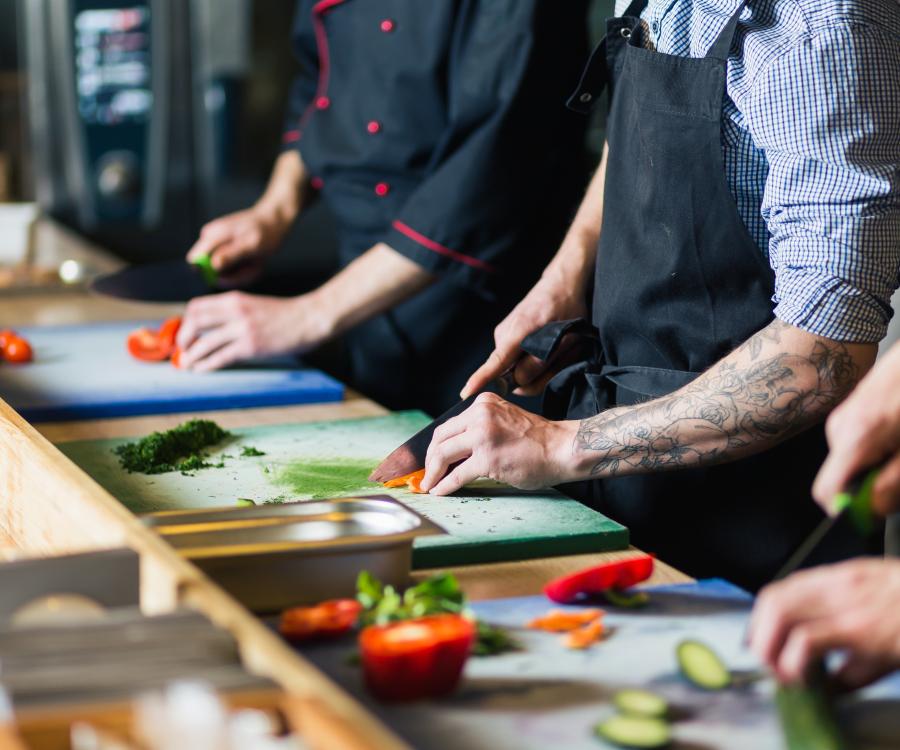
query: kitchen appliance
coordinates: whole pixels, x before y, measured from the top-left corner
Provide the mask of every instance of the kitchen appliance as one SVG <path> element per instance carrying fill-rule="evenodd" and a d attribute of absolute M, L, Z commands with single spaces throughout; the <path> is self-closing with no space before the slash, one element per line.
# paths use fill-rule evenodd
<path fill-rule="evenodd" d="M 182 257 L 204 222 L 225 211 L 249 205 L 261 191 L 278 146 L 286 94 L 293 71 L 288 30 L 294 11 L 294 0 L 106 0 L 19 0 L 19 34 L 28 80 L 27 105 L 36 197 L 43 211 L 132 262 Z"/>

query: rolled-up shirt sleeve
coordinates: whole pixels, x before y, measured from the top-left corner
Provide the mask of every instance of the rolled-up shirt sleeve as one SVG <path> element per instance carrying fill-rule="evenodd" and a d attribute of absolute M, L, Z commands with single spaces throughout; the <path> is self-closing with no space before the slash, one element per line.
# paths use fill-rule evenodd
<path fill-rule="evenodd" d="M 448 67 L 446 86 L 448 124 L 423 177 L 395 216 L 385 242 L 429 271 L 456 279 L 467 287 L 490 294 L 493 278 L 503 274 L 513 261 L 512 253 L 522 239 L 516 235 L 524 223 L 520 218 L 540 209 L 536 198 L 549 186 L 535 184 L 529 173 L 549 174 L 540 160 L 552 159 L 553 140 L 567 137 L 563 118 L 575 117 L 564 110 L 565 92 L 573 83 L 568 74 L 583 61 L 565 62 L 569 52 L 559 46 L 564 36 L 542 24 L 540 0 L 466 0 L 458 14 Z M 555 14 L 573 16 L 568 32 L 572 48 L 581 50 L 580 35 L 584 34 L 583 3 L 571 3 L 575 11 L 561 10 Z"/>
<path fill-rule="evenodd" d="M 775 274 L 775 314 L 781 320 L 822 337 L 848 342 L 875 343 L 885 336 L 892 313 L 889 300 L 900 282 L 900 39 L 881 29 L 858 24 L 837 23 L 811 36 L 770 62 L 754 83 L 746 116 L 756 145 L 764 150 L 769 166 L 761 212 L 770 232 L 769 259 Z"/>

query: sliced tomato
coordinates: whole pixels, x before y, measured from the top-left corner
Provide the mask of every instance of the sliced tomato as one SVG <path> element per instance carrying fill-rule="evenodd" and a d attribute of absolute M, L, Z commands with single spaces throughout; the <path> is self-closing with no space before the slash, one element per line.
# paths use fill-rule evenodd
<path fill-rule="evenodd" d="M 654 558 L 648 554 L 623 560 L 599 565 L 554 580 L 545 586 L 544 592 L 551 600 L 561 603 L 568 603 L 583 597 L 602 593 L 609 589 L 623 590 L 649 578 L 653 574 Z"/>
<path fill-rule="evenodd" d="M 176 346 L 176 339 L 182 320 L 178 315 L 167 319 L 163 322 L 158 332 L 158 336 L 163 344 L 169 346 L 174 353 Z"/>
<path fill-rule="evenodd" d="M 410 701 L 446 695 L 456 688 L 475 641 L 476 627 L 471 620 L 456 614 L 440 614 L 378 626 L 369 626 L 360 633 L 359 642 L 366 685 L 375 697 L 387 701 Z"/>
<path fill-rule="evenodd" d="M 174 367 L 181 370 L 181 356 L 182 350 L 176 346 L 171 356 L 171 362 Z"/>
<path fill-rule="evenodd" d="M 287 639 L 295 642 L 316 639 L 335 637 L 350 631 L 356 624 L 363 605 L 353 599 L 338 599 L 326 601 L 314 606 L 290 608 L 282 613 L 279 625 L 279 632 Z"/>
<path fill-rule="evenodd" d="M 9 362 L 19 364 L 29 362 L 33 360 L 33 351 L 29 342 L 23 338 L 15 335 L 5 337 L 2 346 L 2 350 L 3 358 Z"/>
<path fill-rule="evenodd" d="M 421 487 L 421 483 L 424 478 L 426 471 L 424 468 L 411 473 L 388 481 L 384 483 L 384 487 L 391 488 L 406 487 L 412 492 L 416 494 L 425 494 Z"/>
<path fill-rule="evenodd" d="M 587 609 L 574 611 L 552 610 L 528 623 L 527 628 L 542 630 L 550 632 L 567 632 L 575 630 L 593 622 L 601 620 L 604 613 L 598 609 Z"/>
<path fill-rule="evenodd" d="M 152 330 L 146 327 L 138 329 L 130 333 L 127 340 L 127 347 L 130 354 L 141 361 L 164 361 L 170 359 L 176 348 L 175 340 L 181 323 L 180 317 L 166 319 L 158 330 Z"/>

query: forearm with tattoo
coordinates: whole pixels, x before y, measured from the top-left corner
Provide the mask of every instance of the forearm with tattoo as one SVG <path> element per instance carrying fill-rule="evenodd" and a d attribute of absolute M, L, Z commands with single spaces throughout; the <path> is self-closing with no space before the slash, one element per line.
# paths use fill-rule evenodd
<path fill-rule="evenodd" d="M 581 421 L 574 442 L 574 454 L 584 476 L 613 476 L 720 463 L 765 449 L 821 421 L 851 389 L 874 359 L 874 346 L 844 344 L 810 334 L 776 320 L 691 383 L 668 396 L 634 406 L 614 408 Z"/>

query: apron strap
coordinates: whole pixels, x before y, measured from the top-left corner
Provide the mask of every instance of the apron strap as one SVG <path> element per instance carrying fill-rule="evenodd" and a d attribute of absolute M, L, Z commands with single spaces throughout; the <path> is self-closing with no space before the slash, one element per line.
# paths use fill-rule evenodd
<path fill-rule="evenodd" d="M 707 53 L 705 57 L 722 60 L 727 60 L 737 25 L 741 14 L 746 5 L 747 0 L 741 0 L 724 27 Z"/>
<path fill-rule="evenodd" d="M 648 0 L 633 0 L 622 14 L 621 17 L 631 17 L 638 18 L 648 5 Z"/>

